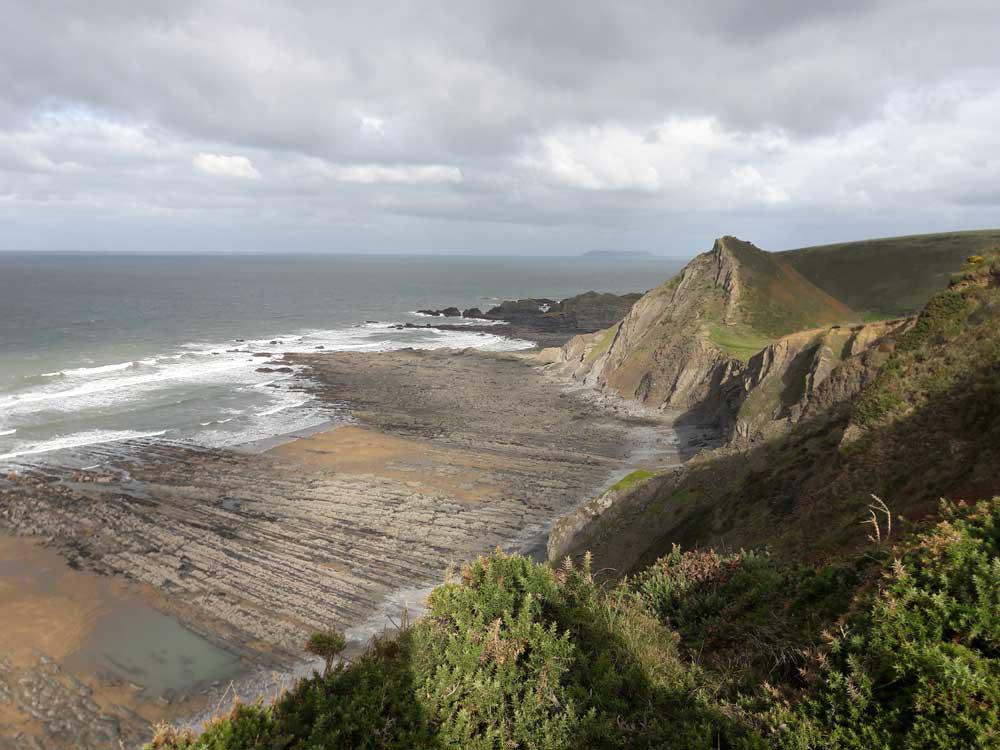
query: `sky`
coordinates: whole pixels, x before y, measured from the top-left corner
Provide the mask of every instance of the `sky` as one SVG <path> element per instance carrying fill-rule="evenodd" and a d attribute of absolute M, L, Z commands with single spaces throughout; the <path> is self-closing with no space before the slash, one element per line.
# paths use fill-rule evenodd
<path fill-rule="evenodd" d="M 1000 4 L 993 0 L 678 0 L 657 2 L 566 0 L 377 2 L 217 0 L 0 0 L 0 250 L 251 252 L 405 252 L 571 254 L 592 250 L 630 250 L 688 257 L 728 233 L 774 250 L 868 237 L 1000 226 Z"/>

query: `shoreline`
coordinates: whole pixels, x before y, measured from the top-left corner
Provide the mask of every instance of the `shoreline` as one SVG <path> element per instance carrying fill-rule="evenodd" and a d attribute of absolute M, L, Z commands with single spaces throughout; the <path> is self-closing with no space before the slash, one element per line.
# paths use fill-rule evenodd
<path fill-rule="evenodd" d="M 133 455 L 128 450 L 105 452 L 101 470 L 111 482 L 81 482 L 51 469 L 8 491 L 0 479 L 0 492 L 11 501 L 0 526 L 24 533 L 44 531 L 51 546 L 72 564 L 114 577 L 128 577 L 153 587 L 179 622 L 217 641 L 265 657 L 265 664 L 234 679 L 235 691 L 243 700 L 269 696 L 261 686 L 309 674 L 311 662 L 301 658 L 300 646 L 309 630 L 335 626 L 350 633 L 357 648 L 392 620 L 393 602 L 403 595 L 418 596 L 441 582 L 445 567 L 500 546 L 543 556 L 548 529 L 557 519 L 632 469 L 636 461 L 665 466 L 680 462 L 676 435 L 668 416 L 640 414 L 537 366 L 532 356 L 447 350 L 398 351 L 367 354 L 326 352 L 285 358 L 306 368 L 301 387 L 322 401 L 349 406 L 353 418 L 346 424 L 322 425 L 240 451 L 144 445 Z M 82 536 L 79 521 L 88 509 L 96 513 L 102 530 L 96 539 Z M 213 713 L 222 685 L 201 699 L 205 709 L 191 723 Z M 660 443 L 651 450 L 642 448 L 658 435 Z"/>

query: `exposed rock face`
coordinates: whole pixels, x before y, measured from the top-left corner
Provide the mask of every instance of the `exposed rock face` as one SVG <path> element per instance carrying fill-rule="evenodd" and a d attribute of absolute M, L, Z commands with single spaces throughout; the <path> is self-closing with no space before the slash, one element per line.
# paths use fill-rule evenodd
<path fill-rule="evenodd" d="M 531 324 L 543 329 L 562 330 L 577 332 L 589 332 L 605 328 L 620 321 L 643 295 L 636 293 L 621 295 L 590 291 L 559 301 L 543 298 L 533 298 L 502 302 L 482 315 L 485 319 L 501 320 L 520 325 Z"/>
<path fill-rule="evenodd" d="M 0 750 L 52 750 L 56 748 L 74 748 L 78 750 L 99 750 L 106 748 L 134 746 L 150 737 L 151 727 L 143 718 L 122 705 L 114 706 L 111 712 L 106 711 L 94 700 L 93 689 L 63 669 L 50 657 L 38 653 L 35 663 L 22 668 L 0 655 L 0 706 L 17 715 L 31 717 L 44 732 L 43 737 L 20 731 L 14 732 L 11 724 L 0 724 Z"/>
<path fill-rule="evenodd" d="M 558 352 L 545 352 L 541 361 L 556 363 L 587 384 L 610 389 L 655 408 L 688 410 L 729 430 L 731 435 L 745 441 L 760 437 L 774 421 L 795 422 L 806 413 L 813 395 L 839 364 L 868 350 L 877 342 L 908 322 L 902 321 L 850 327 L 830 325 L 779 335 L 782 330 L 796 331 L 805 320 L 837 320 L 853 313 L 757 247 L 728 236 L 717 240 L 712 250 L 696 257 L 677 276 L 642 297 L 618 325 L 593 334 L 575 337 Z M 737 355 L 756 346 L 764 347 L 746 362 Z M 842 395 L 851 389 L 841 380 Z"/>
<path fill-rule="evenodd" d="M 590 291 L 561 301 L 550 310 L 548 315 L 561 318 L 566 328 L 591 331 L 606 328 L 622 319 L 643 295 L 638 293 L 622 295 L 617 295 Z"/>
<path fill-rule="evenodd" d="M 462 312 L 455 306 L 445 308 L 436 310 L 432 309 L 424 309 L 418 310 L 419 313 L 436 317 L 458 317 L 462 316 Z"/>
<path fill-rule="evenodd" d="M 642 295 L 638 293 L 619 295 L 591 291 L 559 301 L 546 298 L 533 298 L 505 301 L 485 312 L 473 307 L 462 314 L 467 318 L 481 318 L 493 321 L 504 321 L 505 325 L 493 324 L 481 327 L 472 325 L 454 326 L 447 324 L 437 324 L 432 326 L 444 330 L 459 330 L 465 332 L 481 332 L 534 341 L 543 346 L 560 346 L 575 335 L 592 332 L 613 325 L 622 319 Z M 442 311 L 422 310 L 423 314 L 436 314 Z"/>
<path fill-rule="evenodd" d="M 782 338 L 752 357 L 739 377 L 740 393 L 731 436 L 740 442 L 751 442 L 809 417 L 817 416 L 830 408 L 855 396 L 874 376 L 894 340 L 913 325 L 914 317 L 850 327 L 837 327 L 799 332 Z"/>
<path fill-rule="evenodd" d="M 655 408 L 692 408 L 704 403 L 717 393 L 719 384 L 740 369 L 740 363 L 710 340 L 710 322 L 726 315 L 739 291 L 738 265 L 725 238 L 716 242 L 712 251 L 698 256 L 674 278 L 643 296 L 616 327 L 573 339 L 563 348 L 563 357 L 574 377 L 594 386 L 612 388 L 624 397 L 637 399 Z"/>

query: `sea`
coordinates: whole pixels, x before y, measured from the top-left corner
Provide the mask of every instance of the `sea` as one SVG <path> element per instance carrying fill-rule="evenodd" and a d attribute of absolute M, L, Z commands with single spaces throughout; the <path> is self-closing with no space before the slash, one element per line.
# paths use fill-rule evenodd
<path fill-rule="evenodd" d="M 669 258 L 501 257 L 438 255 L 317 255 L 0 253 L 0 466 L 56 463 L 89 446 L 110 442 L 164 440 L 217 448 L 250 445 L 346 418 L 346 409 L 315 400 L 302 386 L 301 373 L 259 373 L 269 360 L 291 352 L 348 351 L 374 352 L 405 348 L 472 347 L 495 351 L 531 348 L 532 343 L 481 332 L 396 329 L 394 324 L 429 322 L 417 309 L 450 307 L 487 309 L 502 300 L 530 297 L 562 298 L 590 290 L 618 293 L 648 290 L 679 271 L 684 261 Z M 447 322 L 483 325 L 483 321 L 450 318 Z"/>

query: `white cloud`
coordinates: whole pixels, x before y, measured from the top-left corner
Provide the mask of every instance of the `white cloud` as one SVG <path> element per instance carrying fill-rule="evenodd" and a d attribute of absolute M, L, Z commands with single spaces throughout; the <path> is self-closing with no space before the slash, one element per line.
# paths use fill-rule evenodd
<path fill-rule="evenodd" d="M 542 138 L 537 154 L 525 158 L 524 163 L 555 182 L 573 187 L 594 190 L 638 190 L 655 191 L 661 187 L 660 174 L 653 162 L 653 153 L 645 139 L 640 133 L 621 127 L 595 127 L 582 130 L 563 130 Z"/>
<path fill-rule="evenodd" d="M 311 160 L 312 170 L 341 182 L 365 184 L 424 184 L 461 183 L 464 176 L 458 167 L 444 165 L 426 165 L 390 166 L 374 164 L 360 165 L 342 165 L 330 164 L 317 160 Z"/>
<path fill-rule="evenodd" d="M 730 173 L 735 188 L 748 191 L 763 203 L 773 205 L 790 202 L 791 197 L 786 191 L 776 184 L 769 183 L 757 169 L 751 165 L 747 164 L 732 169 Z"/>
<path fill-rule="evenodd" d="M 642 191 L 649 194 L 646 211 L 740 211 L 766 208 L 821 212 L 839 209 L 896 210 L 917 213 L 932 208 L 945 216 L 956 207 L 994 204 L 999 194 L 994 178 L 1000 159 L 1000 87 L 975 90 L 946 86 L 904 90 L 889 96 L 876 118 L 832 135 L 805 136 L 770 127 L 750 131 L 728 128 L 712 117 L 675 117 L 654 126 L 595 126 L 559 129 L 541 137 L 520 161 L 534 179 L 547 184 L 601 192 Z"/>
<path fill-rule="evenodd" d="M 381 118 L 373 116 L 363 116 L 361 119 L 361 125 L 362 131 L 375 133 L 379 135 L 384 135 L 385 131 L 385 121 Z"/>
<path fill-rule="evenodd" d="M 200 153 L 193 158 L 193 165 L 203 172 L 210 175 L 248 179 L 260 179 L 261 175 L 247 157 L 240 155 L 221 155 L 206 153 Z"/>

